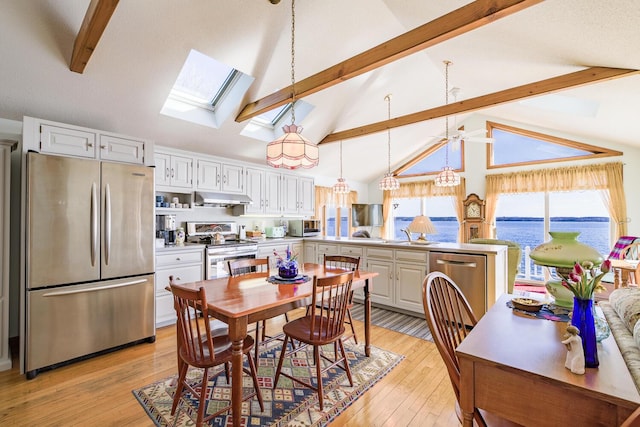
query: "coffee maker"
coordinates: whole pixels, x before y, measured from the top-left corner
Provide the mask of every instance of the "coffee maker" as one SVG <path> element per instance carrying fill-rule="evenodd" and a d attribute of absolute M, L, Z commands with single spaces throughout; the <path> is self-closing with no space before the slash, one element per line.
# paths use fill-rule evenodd
<path fill-rule="evenodd" d="M 163 238 L 166 246 L 175 246 L 176 244 L 177 231 L 176 222 L 176 215 L 156 215 L 156 238 Z"/>

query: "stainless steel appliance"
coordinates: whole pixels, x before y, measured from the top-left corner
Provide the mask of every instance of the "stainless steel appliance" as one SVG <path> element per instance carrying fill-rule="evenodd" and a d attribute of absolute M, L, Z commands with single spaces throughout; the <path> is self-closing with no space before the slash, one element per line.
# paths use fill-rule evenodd
<path fill-rule="evenodd" d="M 369 226 L 382 226 L 383 224 L 382 204 L 352 204 L 352 227 Z"/>
<path fill-rule="evenodd" d="M 217 222 L 213 223 L 203 222 L 187 222 L 188 240 L 192 242 L 206 243 L 206 256 L 205 275 L 207 279 L 212 279 L 224 277 L 228 277 L 229 273 L 227 264 L 229 260 L 234 260 L 244 258 L 256 258 L 258 250 L 257 243 L 249 240 L 240 240 L 238 237 L 238 228 L 236 222 Z M 218 236 L 223 236 L 222 240 Z"/>
<path fill-rule="evenodd" d="M 149 167 L 28 153 L 27 158 L 25 337 L 24 348 L 24 366 L 28 379 L 35 377 L 39 369 L 139 340 L 155 341 L 154 302 L 154 169 Z"/>
<path fill-rule="evenodd" d="M 290 236 L 301 237 L 307 237 L 316 236 L 320 234 L 321 228 L 321 221 L 317 219 L 297 219 L 293 220 L 289 220 L 289 227 L 288 231 Z"/>
<path fill-rule="evenodd" d="M 475 315 L 479 318 L 487 311 L 487 278 L 486 255 L 474 255 L 444 252 L 429 251 L 429 271 L 439 271 L 444 273 L 452 279 L 458 286 L 468 301 Z"/>
<path fill-rule="evenodd" d="M 164 239 L 165 246 L 175 246 L 177 238 L 176 215 L 156 215 L 156 237 Z"/>

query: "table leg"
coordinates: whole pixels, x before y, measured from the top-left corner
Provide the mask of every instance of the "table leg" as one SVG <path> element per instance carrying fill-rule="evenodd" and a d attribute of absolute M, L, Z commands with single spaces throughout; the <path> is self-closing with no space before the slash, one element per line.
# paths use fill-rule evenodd
<path fill-rule="evenodd" d="M 232 374 L 232 395 L 231 399 L 232 403 L 232 421 L 234 427 L 241 427 L 242 394 L 243 390 L 242 386 L 243 382 L 243 341 L 246 336 L 247 330 L 247 317 L 242 318 L 234 319 L 229 323 L 229 334 L 232 344 Z"/>
<path fill-rule="evenodd" d="M 465 358 L 459 358 L 460 376 L 460 399 L 459 404 L 463 419 L 461 424 L 465 427 L 473 427 L 474 402 L 475 400 L 474 366 L 473 362 Z"/>
<path fill-rule="evenodd" d="M 371 305 L 369 287 L 369 279 L 365 279 L 364 296 L 364 317 L 365 339 L 365 354 L 368 358 L 370 355 L 370 336 L 371 314 Z"/>
<path fill-rule="evenodd" d="M 614 268 L 614 289 L 618 289 L 620 286 L 620 269 L 618 268 Z"/>

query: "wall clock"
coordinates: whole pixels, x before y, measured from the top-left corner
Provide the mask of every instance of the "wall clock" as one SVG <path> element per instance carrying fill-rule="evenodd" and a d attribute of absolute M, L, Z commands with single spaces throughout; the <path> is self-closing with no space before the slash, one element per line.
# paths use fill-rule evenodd
<path fill-rule="evenodd" d="M 471 239 L 483 237 L 483 226 L 485 218 L 485 214 L 484 210 L 485 206 L 485 202 L 474 193 L 470 193 L 463 202 L 464 211 L 463 226 L 464 231 L 463 236 L 463 241 L 468 243 Z"/>

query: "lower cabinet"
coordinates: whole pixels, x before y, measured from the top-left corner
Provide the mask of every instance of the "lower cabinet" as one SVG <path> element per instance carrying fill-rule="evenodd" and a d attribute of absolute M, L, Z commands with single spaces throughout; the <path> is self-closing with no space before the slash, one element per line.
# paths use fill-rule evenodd
<path fill-rule="evenodd" d="M 173 305 L 173 300 L 171 292 L 165 289 L 169 284 L 169 276 L 174 276 L 174 282 L 178 284 L 199 281 L 203 280 L 204 264 L 204 248 L 195 249 L 173 248 L 164 250 L 156 253 L 156 327 L 163 326 L 175 323 L 176 319 L 175 311 Z"/>
<path fill-rule="evenodd" d="M 270 269 L 275 269 L 276 267 L 277 258 L 274 252 L 285 259 L 287 247 L 291 250 L 292 254 L 297 254 L 299 263 L 304 263 L 303 245 L 303 241 L 294 241 L 278 240 L 265 243 L 260 243 L 258 246 L 258 252 L 257 257 L 262 258 L 269 257 L 269 261 Z"/>

